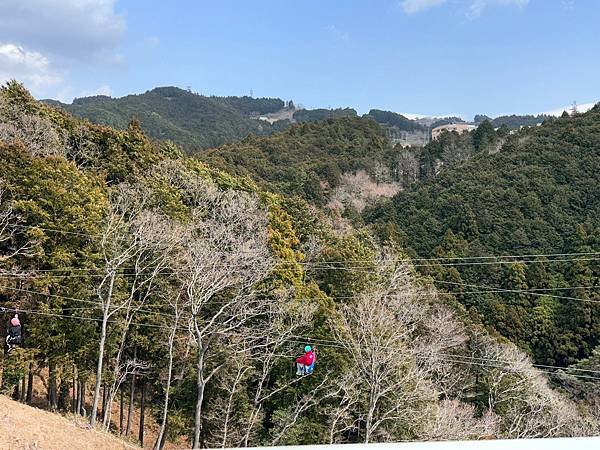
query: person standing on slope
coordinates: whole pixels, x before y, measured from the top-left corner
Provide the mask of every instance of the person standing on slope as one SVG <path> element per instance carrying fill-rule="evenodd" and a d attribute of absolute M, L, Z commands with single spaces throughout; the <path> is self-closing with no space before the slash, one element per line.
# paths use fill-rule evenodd
<path fill-rule="evenodd" d="M 316 359 L 316 354 L 309 344 L 304 347 L 304 355 L 296 359 L 297 366 L 297 370 L 296 375 L 304 375 L 311 374 L 314 370 Z"/>

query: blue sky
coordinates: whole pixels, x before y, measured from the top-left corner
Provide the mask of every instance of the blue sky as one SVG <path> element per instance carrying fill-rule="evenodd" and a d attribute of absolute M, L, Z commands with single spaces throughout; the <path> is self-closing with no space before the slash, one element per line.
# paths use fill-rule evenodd
<path fill-rule="evenodd" d="M 593 0 L 312 0 L 199 1 L 116 0 L 1 0 L 0 33 L 0 80 L 15 77 L 24 82 L 37 97 L 50 97 L 70 101 L 73 97 L 98 93 L 120 96 L 166 85 L 187 86 L 202 94 L 235 95 L 276 96 L 312 107 L 353 107 L 364 113 L 373 108 L 424 114 L 460 114 L 471 118 L 473 114 L 536 113 L 570 104 L 574 99 L 581 103 L 600 101 L 600 38 L 597 29 L 600 18 L 600 2 Z"/>

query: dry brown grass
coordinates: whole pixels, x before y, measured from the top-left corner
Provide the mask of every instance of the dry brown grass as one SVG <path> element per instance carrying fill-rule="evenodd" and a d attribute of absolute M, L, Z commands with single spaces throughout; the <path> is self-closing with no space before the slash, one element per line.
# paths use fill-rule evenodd
<path fill-rule="evenodd" d="M 83 418 L 78 423 L 73 419 L 69 419 L 59 415 L 16 402 L 4 396 L 0 396 L 0 449 L 15 450 L 28 449 L 99 449 L 133 449 L 140 448 L 120 440 L 110 434 L 87 429 Z"/>

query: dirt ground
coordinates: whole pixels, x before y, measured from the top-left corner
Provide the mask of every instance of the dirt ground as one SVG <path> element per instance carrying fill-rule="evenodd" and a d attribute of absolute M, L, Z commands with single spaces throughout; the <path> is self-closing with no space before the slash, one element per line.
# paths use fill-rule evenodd
<path fill-rule="evenodd" d="M 139 449 L 139 447 L 123 441 L 109 434 L 87 429 L 85 419 L 71 419 L 52 413 L 19 403 L 4 396 L 0 396 L 0 449 L 5 450 L 62 449 Z"/>

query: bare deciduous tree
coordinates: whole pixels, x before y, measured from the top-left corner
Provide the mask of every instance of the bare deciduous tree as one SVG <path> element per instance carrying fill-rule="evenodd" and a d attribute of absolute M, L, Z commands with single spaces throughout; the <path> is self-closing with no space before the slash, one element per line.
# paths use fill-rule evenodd
<path fill-rule="evenodd" d="M 20 271 L 15 268 L 14 264 L 7 264 L 8 267 L 3 267 L 7 262 L 12 260 L 18 256 L 25 257 L 30 257 L 36 255 L 36 248 L 34 239 L 25 239 L 21 242 L 15 239 L 19 231 L 23 231 L 18 222 L 19 218 L 6 198 L 6 193 L 3 186 L 4 181 L 0 178 L 0 245 L 4 249 L 0 255 L 0 274 L 8 272 L 17 273 Z"/>
<path fill-rule="evenodd" d="M 272 266 L 267 237 L 267 214 L 260 206 L 257 198 L 249 194 L 230 191 L 224 192 L 196 177 L 188 181 L 187 192 L 193 203 L 193 218 L 191 236 L 184 244 L 184 269 L 181 273 L 182 281 L 190 304 L 191 316 L 189 323 L 190 331 L 197 345 L 197 397 L 193 446 L 197 449 L 200 444 L 200 436 L 202 420 L 202 408 L 206 384 L 220 367 L 219 365 L 207 373 L 207 352 L 216 339 L 231 334 L 249 320 L 263 312 L 264 301 L 253 293 L 253 287 L 268 274 Z"/>
<path fill-rule="evenodd" d="M 335 391 L 331 391 L 331 379 L 328 373 L 317 385 L 290 406 L 286 410 L 279 413 L 273 429 L 270 444 L 276 446 L 280 444 L 292 427 L 305 415 L 308 410 L 315 407 L 322 402 L 335 395 Z"/>
<path fill-rule="evenodd" d="M 146 304 L 149 298 L 156 293 L 158 278 L 171 268 L 171 264 L 175 257 L 176 250 L 183 240 L 186 232 L 184 227 L 158 213 L 150 211 L 144 211 L 132 220 L 131 229 L 137 241 L 138 251 L 133 261 L 133 266 L 128 269 L 128 296 L 121 302 L 126 304 L 123 309 L 124 317 L 121 323 L 121 333 L 118 350 L 113 365 L 112 383 L 109 390 L 107 403 L 111 405 L 121 385 L 125 380 L 127 373 L 135 374 L 137 369 L 143 370 L 148 364 L 142 361 L 128 360 L 123 360 L 126 343 L 127 334 L 134 317 Z M 109 408 L 109 413 L 104 416 L 104 426 L 107 430 L 110 425 L 111 413 Z"/>
<path fill-rule="evenodd" d="M 61 155 L 65 156 L 64 139 L 50 120 L 42 115 L 24 112 L 18 107 L 5 102 L 0 108 L 0 140 L 10 144 L 15 144 L 20 143 L 34 156 Z"/>
<path fill-rule="evenodd" d="M 246 422 L 242 441 L 235 442 L 235 446 L 246 446 L 250 445 L 261 416 L 264 402 L 298 382 L 301 378 L 295 378 L 276 386 L 269 386 L 269 379 L 275 365 L 283 359 L 289 359 L 287 355 L 293 352 L 293 337 L 309 324 L 316 310 L 315 306 L 306 301 L 294 300 L 292 292 L 288 299 L 288 295 L 277 296 L 261 318 L 261 323 L 243 331 L 243 353 L 257 353 L 254 359 L 253 371 L 256 379 L 252 385 L 251 396 L 251 407 Z"/>
<path fill-rule="evenodd" d="M 511 438 L 533 438 L 567 436 L 580 436 L 591 435 L 597 432 L 597 423 L 590 417 L 583 416 L 573 402 L 549 387 L 546 379 L 539 370 L 533 367 L 527 356 L 512 344 L 498 342 L 489 336 L 481 334 L 474 337 L 475 343 L 479 351 L 478 357 L 485 361 L 480 372 L 481 383 L 487 388 L 488 408 L 499 416 L 499 428 L 502 435 Z"/>
<path fill-rule="evenodd" d="M 471 440 L 496 438 L 498 431 L 498 420 L 494 413 L 490 411 L 485 412 L 481 417 L 477 417 L 477 412 L 474 406 L 469 404 L 463 403 L 457 400 L 444 400 L 437 405 L 431 415 L 423 435 L 424 440 Z"/>
<path fill-rule="evenodd" d="M 417 360 L 420 367 L 434 383 L 441 396 L 446 399 L 459 397 L 461 393 L 470 389 L 473 382 L 473 378 L 468 365 L 461 364 L 462 356 L 466 351 L 466 345 L 467 337 L 462 326 L 448 309 L 435 301 L 435 291 L 428 288 L 426 294 L 431 304 L 422 304 L 422 308 L 426 312 L 419 335 L 414 339 L 410 350 Z"/>
<path fill-rule="evenodd" d="M 206 419 L 211 425 L 211 432 L 207 444 L 211 447 L 235 447 L 237 443 L 243 441 L 246 426 L 245 417 L 236 411 L 236 402 L 244 393 L 249 374 L 252 369 L 252 363 L 240 355 L 231 355 L 229 367 L 224 368 L 217 377 L 216 388 L 220 394 L 212 401 L 207 409 Z"/>
<path fill-rule="evenodd" d="M 159 274 L 168 267 L 168 256 L 173 247 L 179 243 L 181 237 L 176 233 L 170 233 L 163 229 L 168 224 L 155 214 L 145 210 L 147 192 L 142 186 L 118 185 L 110 198 L 110 208 L 107 214 L 100 239 L 100 246 L 104 261 L 104 274 L 96 290 L 102 312 L 101 333 L 99 342 L 98 357 L 93 405 L 90 416 L 90 425 L 95 426 L 100 395 L 100 389 L 103 369 L 108 320 L 118 313 L 125 313 L 125 320 L 121 335 L 120 345 L 115 364 L 114 386 L 111 390 L 113 398 L 120 378 L 118 374 L 127 330 L 135 313 L 144 303 L 153 290 L 154 284 Z M 120 272 L 125 268 L 132 270 L 132 276 L 128 277 L 129 287 L 127 295 L 116 295 L 117 283 L 127 285 Z M 168 226 L 176 226 L 169 221 Z M 138 304 L 134 306 L 134 298 Z"/>
<path fill-rule="evenodd" d="M 160 450 L 164 442 L 164 435 L 166 431 L 170 394 L 171 388 L 173 381 L 173 376 L 175 344 L 175 339 L 181 324 L 182 316 L 189 306 L 181 292 L 180 291 L 167 296 L 168 308 L 172 315 L 169 326 L 170 326 L 169 334 L 167 342 L 167 371 L 164 389 L 165 389 L 165 397 L 163 403 L 162 411 L 157 439 L 154 446 L 154 450 Z"/>
<path fill-rule="evenodd" d="M 434 392 L 430 382 L 416 364 L 407 347 L 418 325 L 423 319 L 424 310 L 419 289 L 414 285 L 408 266 L 402 263 L 387 275 L 387 283 L 378 291 L 363 296 L 341 308 L 341 324 L 335 325 L 339 340 L 352 361 L 350 374 L 338 379 L 341 383 L 340 388 L 344 394 L 340 409 L 334 412 L 334 421 L 330 432 L 331 440 L 341 431 L 360 424 L 364 431 L 363 441 L 367 443 L 373 440 L 386 440 L 403 429 L 414 431 L 424 422 L 428 414 L 428 406 L 434 399 Z"/>
<path fill-rule="evenodd" d="M 79 166 L 88 166 L 95 164 L 97 164 L 100 159 L 101 150 L 99 145 L 90 139 L 89 129 L 83 125 L 79 124 L 75 128 L 70 134 L 66 146 L 66 154 L 69 159 L 73 161 Z"/>

